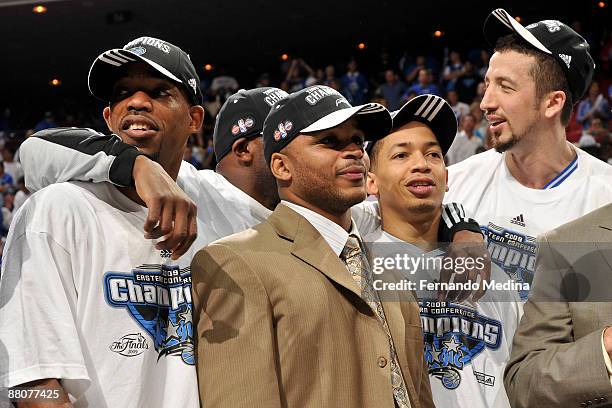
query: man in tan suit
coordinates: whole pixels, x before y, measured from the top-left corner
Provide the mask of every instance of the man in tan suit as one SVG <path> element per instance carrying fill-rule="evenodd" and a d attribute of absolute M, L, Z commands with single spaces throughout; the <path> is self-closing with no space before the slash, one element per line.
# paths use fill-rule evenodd
<path fill-rule="evenodd" d="M 524 315 L 515 336 L 510 360 L 505 373 L 505 386 L 513 407 L 597 407 L 610 406 L 612 395 L 610 356 L 612 352 L 612 264 L 612 203 L 545 234 L 539 238 L 539 250 L 535 276 L 529 299 L 524 308 Z"/>
<path fill-rule="evenodd" d="M 278 184 L 281 203 L 267 221 L 251 229 L 216 242 L 200 251 L 193 260 L 194 323 L 197 327 L 197 353 L 201 403 L 207 407 L 234 407 L 249 406 L 272 407 L 433 407 L 429 382 L 424 363 L 418 307 L 415 302 L 381 301 L 371 287 L 371 271 L 364 254 L 360 236 L 351 220 L 350 207 L 365 199 L 364 139 L 374 140 L 385 136 L 391 128 L 390 114 L 381 106 L 374 103 L 353 108 L 340 94 L 328 87 L 313 86 L 291 95 L 274 106 L 264 125 L 264 151 Z"/>

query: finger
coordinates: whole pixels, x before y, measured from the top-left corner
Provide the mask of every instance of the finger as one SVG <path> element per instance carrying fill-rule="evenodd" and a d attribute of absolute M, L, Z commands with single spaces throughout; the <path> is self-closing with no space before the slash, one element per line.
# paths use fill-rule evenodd
<path fill-rule="evenodd" d="M 167 203 L 164 207 L 162 211 L 160 226 L 162 237 L 166 238 L 156 244 L 156 249 L 161 250 L 165 249 L 168 250 L 172 248 L 168 245 L 168 241 L 171 237 L 170 235 L 173 231 L 174 204 L 175 203 Z"/>
<path fill-rule="evenodd" d="M 155 200 L 150 203 L 146 203 L 148 208 L 147 218 L 146 219 L 144 225 L 145 239 L 154 239 L 159 238 L 151 236 L 155 228 L 158 224 L 160 219 L 160 214 L 162 206 L 160 201 Z"/>
<path fill-rule="evenodd" d="M 173 250 L 172 259 L 176 260 L 187 252 L 195 240 L 197 236 L 197 226 L 195 214 L 193 210 L 189 209 L 187 216 L 187 228 L 186 232 L 185 237 L 180 240 L 177 246 Z"/>
<path fill-rule="evenodd" d="M 448 269 L 444 268 L 440 270 L 440 274 L 438 283 L 439 283 L 436 297 L 438 301 L 446 301 L 448 298 L 448 292 L 446 286 L 451 280 L 452 271 Z"/>
<path fill-rule="evenodd" d="M 458 302 L 464 301 L 468 299 L 472 293 L 472 285 L 476 284 L 478 279 L 478 272 L 473 269 L 465 272 L 466 278 L 465 284 L 466 288 L 462 291 L 458 298 Z"/>

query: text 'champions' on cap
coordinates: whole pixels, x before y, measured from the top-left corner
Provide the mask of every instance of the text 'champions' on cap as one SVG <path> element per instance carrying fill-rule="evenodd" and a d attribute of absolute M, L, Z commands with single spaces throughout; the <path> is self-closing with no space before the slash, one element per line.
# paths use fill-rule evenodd
<path fill-rule="evenodd" d="M 126 44 L 123 48 L 107 50 L 98 56 L 91 65 L 88 77 L 88 84 L 90 92 L 97 98 L 107 102 L 111 102 L 114 85 L 124 72 L 123 67 L 128 64 L 136 62 L 143 62 L 165 77 L 178 84 L 186 93 L 190 102 L 195 105 L 201 105 L 203 101 L 199 78 L 188 54 L 178 47 L 166 41 L 150 37 L 140 37 Z"/>
<path fill-rule="evenodd" d="M 353 117 L 357 118 L 357 125 L 364 133 L 366 140 L 377 140 L 387 135 L 391 131 L 392 121 L 389 111 L 383 105 L 372 103 L 353 107 L 342 94 L 332 88 L 321 85 L 315 85 L 293 93 L 273 106 L 265 121 L 263 130 L 264 154 L 268 164 L 273 153 L 280 151 L 301 133 L 309 133 L 321 131 L 333 128 Z"/>

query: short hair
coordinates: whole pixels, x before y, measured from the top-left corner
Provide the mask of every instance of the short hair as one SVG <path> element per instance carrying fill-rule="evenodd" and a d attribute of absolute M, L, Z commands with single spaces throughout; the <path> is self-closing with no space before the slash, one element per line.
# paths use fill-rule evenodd
<path fill-rule="evenodd" d="M 534 79 L 536 92 L 537 101 L 540 101 L 547 93 L 555 91 L 563 91 L 566 96 L 566 101 L 561 112 L 561 123 L 565 126 L 568 124 L 572 111 L 574 101 L 573 101 L 566 76 L 561 66 L 553 57 L 538 50 L 529 45 L 514 34 L 509 34 L 498 39 L 495 46 L 495 51 L 499 52 L 514 51 L 526 55 L 535 57 L 536 61 L 532 66 L 530 72 L 530 76 Z"/>
<path fill-rule="evenodd" d="M 378 159 L 378 155 L 379 155 L 381 150 L 384 143 L 384 138 L 383 138 L 376 141 L 375 142 L 369 154 L 370 160 L 370 167 L 369 171 L 375 173 Z"/>

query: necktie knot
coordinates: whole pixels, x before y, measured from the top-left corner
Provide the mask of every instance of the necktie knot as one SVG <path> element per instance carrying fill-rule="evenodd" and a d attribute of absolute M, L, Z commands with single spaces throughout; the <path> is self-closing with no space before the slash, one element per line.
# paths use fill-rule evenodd
<path fill-rule="evenodd" d="M 346 260 L 352 258 L 361 254 L 361 248 L 358 236 L 353 235 L 349 235 L 349 236 L 340 256 L 341 259 Z"/>

